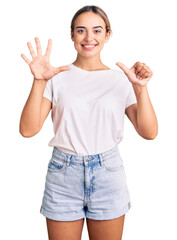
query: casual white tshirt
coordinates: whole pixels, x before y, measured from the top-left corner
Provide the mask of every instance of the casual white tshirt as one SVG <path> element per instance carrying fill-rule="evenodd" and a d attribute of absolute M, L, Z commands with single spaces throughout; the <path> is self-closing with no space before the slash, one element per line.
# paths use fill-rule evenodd
<path fill-rule="evenodd" d="M 56 75 L 47 82 L 43 96 L 52 102 L 52 112 L 51 116 L 53 122 L 54 136 L 47 145 L 52 147 L 56 147 L 62 151 L 70 154 L 83 156 L 84 155 L 92 155 L 104 152 L 109 150 L 119 143 L 123 138 L 123 134 L 125 110 L 127 107 L 137 102 L 135 94 L 131 83 L 123 72 L 114 69 L 93 71 L 87 71 L 75 66 L 72 63 L 68 65 L 70 69 Z"/>

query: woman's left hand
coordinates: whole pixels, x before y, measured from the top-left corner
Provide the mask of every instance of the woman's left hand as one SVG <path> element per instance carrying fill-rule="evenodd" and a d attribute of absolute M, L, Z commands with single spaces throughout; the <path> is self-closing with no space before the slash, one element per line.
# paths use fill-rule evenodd
<path fill-rule="evenodd" d="M 116 65 L 120 67 L 124 72 L 125 74 L 133 85 L 144 86 L 142 87 L 146 86 L 148 82 L 151 78 L 153 74 L 153 73 L 149 67 L 145 64 L 140 62 L 136 62 L 132 67 L 131 69 L 127 68 L 123 63 L 117 62 Z"/>

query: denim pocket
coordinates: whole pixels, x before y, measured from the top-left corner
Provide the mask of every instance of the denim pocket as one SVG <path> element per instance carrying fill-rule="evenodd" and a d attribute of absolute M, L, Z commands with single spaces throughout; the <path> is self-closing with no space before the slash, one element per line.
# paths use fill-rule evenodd
<path fill-rule="evenodd" d="M 66 166 L 66 160 L 63 156 L 59 156 L 55 157 L 57 156 L 52 156 L 51 160 L 49 162 L 48 167 L 48 171 L 55 172 L 60 172 L 64 170 Z"/>
<path fill-rule="evenodd" d="M 116 172 L 121 170 L 124 169 L 123 163 L 121 158 L 119 154 L 118 153 L 116 154 L 112 155 L 114 156 L 107 157 L 104 161 L 104 166 L 107 171 L 112 172 Z"/>

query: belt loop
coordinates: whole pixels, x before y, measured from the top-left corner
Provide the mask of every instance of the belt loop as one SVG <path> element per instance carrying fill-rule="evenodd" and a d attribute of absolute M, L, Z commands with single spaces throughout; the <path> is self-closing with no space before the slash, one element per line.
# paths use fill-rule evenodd
<path fill-rule="evenodd" d="M 83 161 L 85 167 L 86 165 L 86 161 L 85 156 L 83 156 Z"/>
<path fill-rule="evenodd" d="M 104 166 L 104 162 L 103 161 L 101 153 L 100 155 L 99 153 L 100 161 L 101 166 Z"/>
<path fill-rule="evenodd" d="M 70 157 L 72 156 L 68 155 L 66 163 L 66 164 L 68 168 L 70 161 Z"/>

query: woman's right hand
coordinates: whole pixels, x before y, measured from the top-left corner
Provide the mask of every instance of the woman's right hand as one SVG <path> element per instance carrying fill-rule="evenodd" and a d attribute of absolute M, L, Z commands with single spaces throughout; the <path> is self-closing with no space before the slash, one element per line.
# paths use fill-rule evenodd
<path fill-rule="evenodd" d="M 46 81 L 50 79 L 57 74 L 63 71 L 65 71 L 71 69 L 67 66 L 63 66 L 56 68 L 51 66 L 50 63 L 49 59 L 50 57 L 52 45 L 52 40 L 50 39 L 49 38 L 47 48 L 45 54 L 46 55 L 42 55 L 42 50 L 39 38 L 36 37 L 35 39 L 37 52 L 37 57 L 34 50 L 30 42 L 27 43 L 29 50 L 33 60 L 31 61 L 23 54 L 21 54 L 21 56 L 29 66 L 31 71 L 34 76 L 34 79 L 37 80 L 46 80 Z"/>

